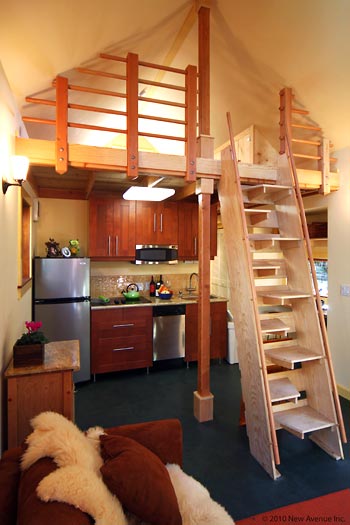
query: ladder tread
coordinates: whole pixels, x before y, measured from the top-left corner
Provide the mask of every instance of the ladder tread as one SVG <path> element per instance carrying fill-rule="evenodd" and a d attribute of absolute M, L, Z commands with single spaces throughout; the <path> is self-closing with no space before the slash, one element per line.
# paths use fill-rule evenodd
<path fill-rule="evenodd" d="M 296 363 L 297 363 L 315 360 L 323 358 L 323 353 L 318 354 L 298 345 L 293 346 L 279 346 L 275 348 L 270 348 L 265 350 L 265 353 L 273 363 L 282 366 L 286 368 L 293 369 Z"/>
<path fill-rule="evenodd" d="M 277 262 L 274 260 L 269 260 L 267 259 L 263 260 L 255 259 L 257 260 L 253 260 L 252 266 L 254 271 L 255 270 L 261 270 L 278 269 L 281 267 L 281 263 Z"/>
<path fill-rule="evenodd" d="M 262 333 L 282 332 L 286 332 L 291 329 L 290 328 L 289 326 L 284 323 L 281 319 L 275 318 L 273 319 L 264 319 L 260 321 L 261 329 Z"/>
<path fill-rule="evenodd" d="M 272 212 L 274 210 L 270 209 L 252 208 L 244 208 L 244 210 L 247 215 L 253 214 L 268 214 Z"/>
<path fill-rule="evenodd" d="M 269 387 L 271 399 L 272 402 L 275 402 L 291 400 L 295 400 L 300 397 L 300 393 L 293 384 L 287 377 L 284 377 L 276 379 L 269 379 Z"/>
<path fill-rule="evenodd" d="M 264 234 L 256 233 L 254 234 L 248 234 L 249 240 L 255 241 L 262 241 L 266 240 L 267 241 L 271 240 L 284 241 L 298 241 L 302 239 L 298 237 L 283 237 L 279 234 Z"/>
<path fill-rule="evenodd" d="M 290 189 L 293 187 L 291 186 L 286 185 L 268 184 L 258 184 L 260 185 L 255 185 L 248 188 L 244 188 L 247 193 L 251 192 L 255 190 L 260 190 L 264 192 L 265 193 L 271 193 L 278 192 L 281 190 Z"/>
<path fill-rule="evenodd" d="M 310 293 L 301 291 L 284 289 L 275 288 L 277 289 L 267 289 L 265 290 L 261 289 L 257 290 L 257 294 L 261 297 L 267 297 L 271 298 L 284 300 L 291 299 L 303 298 L 307 298 L 313 296 Z"/>
<path fill-rule="evenodd" d="M 306 433 L 313 432 L 322 429 L 336 426 L 336 423 L 327 418 L 309 406 L 304 406 L 278 412 L 277 411 L 274 415 L 276 425 L 287 430 L 293 434 L 303 439 Z"/>

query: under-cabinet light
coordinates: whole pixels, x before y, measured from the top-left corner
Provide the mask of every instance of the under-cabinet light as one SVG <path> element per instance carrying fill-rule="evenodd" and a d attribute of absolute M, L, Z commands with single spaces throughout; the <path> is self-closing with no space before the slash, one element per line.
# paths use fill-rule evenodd
<path fill-rule="evenodd" d="M 123 194 L 123 198 L 127 200 L 157 201 L 161 201 L 166 199 L 174 195 L 175 191 L 174 189 L 168 188 L 143 187 L 138 186 L 132 186 Z"/>

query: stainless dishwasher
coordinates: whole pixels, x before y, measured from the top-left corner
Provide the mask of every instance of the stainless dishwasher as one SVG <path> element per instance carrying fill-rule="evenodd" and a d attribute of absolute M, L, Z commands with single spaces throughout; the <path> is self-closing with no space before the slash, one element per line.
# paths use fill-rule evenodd
<path fill-rule="evenodd" d="M 153 306 L 153 360 L 156 361 L 168 359 L 181 358 L 185 357 L 185 323 L 186 305 L 171 305 L 161 305 Z"/>

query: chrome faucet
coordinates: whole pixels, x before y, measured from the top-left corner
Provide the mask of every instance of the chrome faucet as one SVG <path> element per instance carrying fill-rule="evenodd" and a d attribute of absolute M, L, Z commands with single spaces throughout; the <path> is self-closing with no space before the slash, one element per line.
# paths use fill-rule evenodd
<path fill-rule="evenodd" d="M 191 274 L 189 280 L 189 287 L 185 288 L 188 290 L 186 291 L 192 292 L 196 290 L 196 287 L 193 287 L 192 284 L 192 279 L 195 275 L 197 278 L 197 283 L 198 285 L 198 281 L 199 277 L 198 274 L 194 272 L 194 273 Z"/>

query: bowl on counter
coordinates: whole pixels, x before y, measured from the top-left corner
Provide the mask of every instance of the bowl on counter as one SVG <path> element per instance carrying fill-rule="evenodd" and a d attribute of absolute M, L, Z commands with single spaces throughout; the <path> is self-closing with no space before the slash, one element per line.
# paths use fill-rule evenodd
<path fill-rule="evenodd" d="M 173 294 L 172 292 L 167 292 L 169 293 L 162 292 L 164 293 L 159 293 L 159 298 L 165 300 L 170 300 L 172 298 Z"/>

